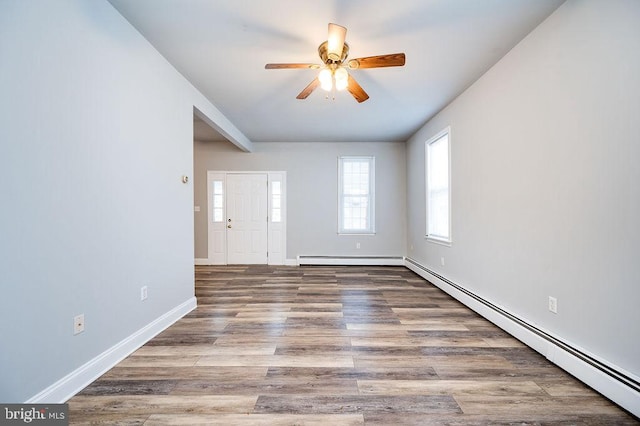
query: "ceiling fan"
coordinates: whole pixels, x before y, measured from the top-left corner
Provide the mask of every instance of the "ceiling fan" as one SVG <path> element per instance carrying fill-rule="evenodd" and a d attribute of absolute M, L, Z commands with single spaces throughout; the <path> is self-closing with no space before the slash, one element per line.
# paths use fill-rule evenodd
<path fill-rule="evenodd" d="M 297 99 L 305 99 L 319 86 L 328 92 L 347 89 L 359 103 L 366 101 L 370 97 L 349 73 L 348 70 L 401 66 L 405 65 L 405 54 L 401 53 L 364 57 L 346 61 L 349 51 L 349 47 L 345 40 L 347 28 L 329 22 L 328 29 L 328 39 L 318 46 L 318 52 L 323 64 L 295 63 L 270 63 L 265 65 L 265 69 L 290 69 L 303 68 L 320 70 L 318 76 L 298 94 Z"/>

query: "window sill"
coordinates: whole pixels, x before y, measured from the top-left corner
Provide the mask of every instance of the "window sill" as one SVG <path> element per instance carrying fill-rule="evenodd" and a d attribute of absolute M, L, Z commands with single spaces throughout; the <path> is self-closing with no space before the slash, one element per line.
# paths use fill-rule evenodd
<path fill-rule="evenodd" d="M 426 240 L 433 243 L 449 247 L 451 247 L 452 243 L 451 240 L 448 240 L 436 237 L 429 236 L 425 236 Z"/>
<path fill-rule="evenodd" d="M 344 231 L 340 231 L 339 230 L 338 235 L 366 235 L 376 235 L 376 233 L 374 232 L 364 232 L 366 231 L 358 232 L 352 232 Z"/>

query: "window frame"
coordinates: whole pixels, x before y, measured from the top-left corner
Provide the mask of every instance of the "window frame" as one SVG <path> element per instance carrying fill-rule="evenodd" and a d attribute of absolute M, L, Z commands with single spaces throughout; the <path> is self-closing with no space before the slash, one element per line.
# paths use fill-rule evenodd
<path fill-rule="evenodd" d="M 452 144 L 451 127 L 447 126 L 425 142 L 425 226 L 425 236 L 428 241 L 449 246 L 452 244 L 452 210 L 451 163 L 451 150 Z M 430 167 L 429 169 L 431 151 L 430 147 L 437 142 L 446 136 L 447 138 L 447 195 L 448 209 L 447 213 L 448 217 L 448 235 L 429 234 L 431 214 L 430 216 L 430 209 L 431 199 L 430 194 L 431 190 L 430 185 Z"/>
<path fill-rule="evenodd" d="M 376 231 L 375 222 L 375 156 L 340 156 L 338 159 L 338 235 L 375 235 Z M 344 162 L 349 160 L 358 161 L 366 160 L 369 165 L 369 173 L 368 206 L 367 212 L 368 220 L 368 229 L 348 229 L 344 227 L 344 200 L 345 198 L 343 181 L 344 179 Z"/>
<path fill-rule="evenodd" d="M 273 223 L 282 223 L 283 221 L 282 213 L 283 213 L 282 203 L 283 199 L 282 188 L 282 181 L 278 179 L 270 181 L 269 202 L 269 220 Z"/>

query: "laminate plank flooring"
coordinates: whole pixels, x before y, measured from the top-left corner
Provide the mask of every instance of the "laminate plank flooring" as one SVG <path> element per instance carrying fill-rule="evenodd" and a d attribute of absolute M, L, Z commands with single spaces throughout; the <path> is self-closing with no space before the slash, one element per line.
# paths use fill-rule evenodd
<path fill-rule="evenodd" d="M 140 348 L 70 400 L 70 424 L 169 425 L 424 425 L 546 424 L 579 425 L 639 424 L 639 420 L 555 366 L 540 355 L 404 267 L 341 267 L 197 266 L 195 281 L 198 308 Z"/>

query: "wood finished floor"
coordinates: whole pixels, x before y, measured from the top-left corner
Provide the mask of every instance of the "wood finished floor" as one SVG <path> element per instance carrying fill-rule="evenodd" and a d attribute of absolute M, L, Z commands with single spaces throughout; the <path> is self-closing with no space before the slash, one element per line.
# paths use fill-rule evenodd
<path fill-rule="evenodd" d="M 590 425 L 639 424 L 637 419 L 404 267 L 337 267 L 197 266 L 196 271 L 196 293 L 199 307 L 117 365 L 70 400 L 70 424 L 167 425 L 385 425 L 586 424 Z"/>

